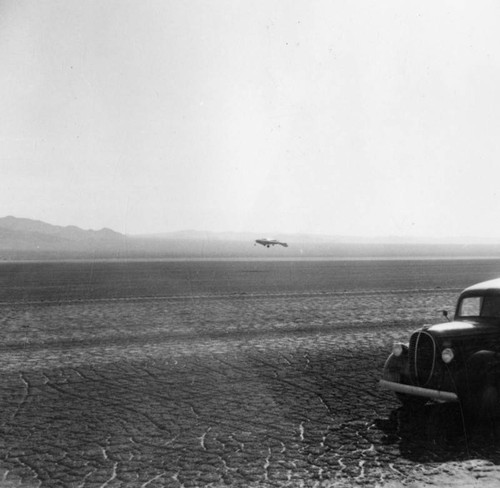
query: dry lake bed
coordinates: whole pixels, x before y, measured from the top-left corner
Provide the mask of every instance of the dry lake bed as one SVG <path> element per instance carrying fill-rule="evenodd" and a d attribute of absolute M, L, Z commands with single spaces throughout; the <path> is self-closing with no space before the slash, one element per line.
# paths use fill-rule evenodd
<path fill-rule="evenodd" d="M 4 263 L 0 264 L 0 487 L 227 487 L 462 486 L 493 486 L 500 481 L 500 446 L 495 425 L 465 425 L 457 405 L 430 405 L 417 415 L 402 411 L 391 393 L 378 389 L 377 382 L 393 340 L 407 340 L 409 333 L 421 324 L 441 322 L 440 309 L 452 310 L 459 291 L 472 283 L 500 276 L 500 260 L 334 261 L 247 261 Z"/>

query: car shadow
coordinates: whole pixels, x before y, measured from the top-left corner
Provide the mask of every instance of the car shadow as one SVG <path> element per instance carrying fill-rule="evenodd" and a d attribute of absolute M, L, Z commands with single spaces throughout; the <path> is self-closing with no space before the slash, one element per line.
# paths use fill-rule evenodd
<path fill-rule="evenodd" d="M 465 416 L 459 403 L 446 403 L 444 404 L 428 404 L 417 409 L 402 407 L 392 411 L 388 419 L 376 419 L 376 425 L 385 435 L 382 441 L 387 444 L 399 443 L 400 455 L 414 462 L 439 462 L 460 461 L 468 459 L 480 458 L 500 465 L 500 419 L 481 419 Z"/>

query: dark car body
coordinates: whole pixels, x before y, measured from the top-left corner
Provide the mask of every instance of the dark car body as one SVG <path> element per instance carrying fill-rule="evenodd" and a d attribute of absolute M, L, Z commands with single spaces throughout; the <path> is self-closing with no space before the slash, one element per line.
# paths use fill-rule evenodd
<path fill-rule="evenodd" d="M 412 333 L 408 344 L 395 344 L 385 364 L 380 386 L 394 391 L 402 403 L 406 405 L 422 404 L 430 400 L 443 402 L 458 401 L 470 411 L 478 411 L 490 415 L 500 412 L 500 278 L 476 284 L 464 290 L 459 297 L 453 321 L 434 325 L 424 326 Z"/>

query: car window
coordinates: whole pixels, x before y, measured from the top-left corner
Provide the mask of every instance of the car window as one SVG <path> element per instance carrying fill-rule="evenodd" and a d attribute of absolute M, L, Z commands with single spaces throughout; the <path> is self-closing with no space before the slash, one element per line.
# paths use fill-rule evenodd
<path fill-rule="evenodd" d="M 467 297 L 461 300 L 459 311 L 459 316 L 465 317 L 472 316 L 480 316 L 482 301 L 482 297 Z"/>

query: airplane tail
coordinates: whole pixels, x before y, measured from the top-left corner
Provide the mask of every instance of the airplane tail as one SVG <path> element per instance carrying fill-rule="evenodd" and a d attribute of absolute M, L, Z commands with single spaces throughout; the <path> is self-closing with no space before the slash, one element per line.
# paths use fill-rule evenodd
<path fill-rule="evenodd" d="M 279 243 L 284 247 L 288 247 L 288 244 L 283 242 L 284 243 Z"/>

